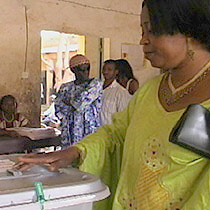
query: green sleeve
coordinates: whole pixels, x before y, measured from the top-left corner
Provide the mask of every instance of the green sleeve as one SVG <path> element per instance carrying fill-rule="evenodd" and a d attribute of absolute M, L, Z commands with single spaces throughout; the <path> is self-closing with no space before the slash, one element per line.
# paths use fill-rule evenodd
<path fill-rule="evenodd" d="M 122 112 L 118 112 L 114 114 L 112 120 L 112 124 L 106 125 L 98 129 L 98 131 L 86 137 L 81 141 L 75 145 L 82 153 L 82 163 L 79 168 L 83 170 L 98 175 L 100 175 L 103 169 L 105 164 L 109 164 L 106 162 L 108 161 L 107 156 L 111 157 L 117 151 L 120 156 L 116 156 L 121 159 L 126 133 L 133 115 L 139 104 L 149 88 L 150 88 L 150 83 L 146 83 L 142 88 L 137 91 L 135 95 L 130 101 L 128 105 Z"/>
<path fill-rule="evenodd" d="M 80 166 L 80 170 L 99 176 L 104 183 L 109 186 L 112 196 L 108 199 L 99 203 L 98 208 L 94 209 L 111 209 L 111 205 L 116 189 L 120 174 L 121 164 L 124 144 L 126 133 L 135 110 L 135 108 L 141 99 L 145 88 L 142 88 L 131 100 L 127 107 L 124 111 L 113 114 L 112 124 L 104 126 L 98 129 L 96 133 L 92 134 L 85 138 L 80 142 L 75 145 L 81 151 L 82 155 L 82 161 Z"/>
<path fill-rule="evenodd" d="M 135 108 L 136 99 L 133 98 L 126 109 L 113 115 L 113 123 L 109 125 L 106 125 L 98 129 L 96 133 L 90 135 L 85 138 L 80 142 L 76 144 L 76 147 L 82 151 L 82 164 L 80 165 L 80 169 L 84 170 L 97 175 L 100 175 L 102 170 L 103 170 L 105 165 L 108 164 L 109 159 L 117 150 L 121 156 L 122 151 L 126 133 L 128 128 L 131 117 Z"/>
<path fill-rule="evenodd" d="M 121 163 L 124 143 L 126 132 L 129 125 L 129 122 L 132 116 L 133 110 L 135 106 L 135 98 L 130 103 L 128 107 L 122 112 L 114 114 L 113 119 L 113 123 L 109 125 L 106 125 L 98 129 L 96 133 L 92 134 L 85 138 L 80 142 L 75 145 L 82 153 L 81 161 L 80 170 L 99 176 L 102 181 L 109 187 L 111 194 L 109 198 L 94 204 L 94 210 L 104 210 L 111 209 L 112 203 L 116 189 L 120 174 Z"/>

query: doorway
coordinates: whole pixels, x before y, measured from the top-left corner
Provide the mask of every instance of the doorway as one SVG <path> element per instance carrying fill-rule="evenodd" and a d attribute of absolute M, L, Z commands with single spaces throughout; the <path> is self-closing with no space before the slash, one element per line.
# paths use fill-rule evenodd
<path fill-rule="evenodd" d="M 41 92 L 41 104 L 48 106 L 51 104 L 51 96 L 57 92 L 62 84 L 74 80 L 74 74 L 70 71 L 69 66 L 69 59 L 76 54 L 85 54 L 85 36 L 78 35 L 72 34 L 61 33 L 56 31 L 50 31 L 42 30 L 41 33 Z"/>
<path fill-rule="evenodd" d="M 110 58 L 110 39 L 84 35 L 70 34 L 53 31 L 42 30 L 41 33 L 41 115 L 41 122 L 43 117 L 52 108 L 53 102 L 60 87 L 64 83 L 72 81 L 75 79 L 74 75 L 69 68 L 69 59 L 76 54 L 82 54 L 87 56 L 90 60 L 91 66 L 90 77 L 101 78 L 101 68 L 103 61 Z"/>

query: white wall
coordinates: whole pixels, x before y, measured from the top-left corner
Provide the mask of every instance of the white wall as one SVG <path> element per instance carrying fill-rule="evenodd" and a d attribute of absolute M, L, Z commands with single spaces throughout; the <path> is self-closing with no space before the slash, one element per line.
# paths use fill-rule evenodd
<path fill-rule="evenodd" d="M 91 36 L 102 37 L 106 37 L 110 38 L 111 47 L 110 52 L 113 59 L 121 57 L 121 43 L 139 43 L 140 35 L 140 16 L 141 0 L 64 0 L 0 0 L 0 6 L 1 10 L 0 17 L 0 26 L 1 30 L 0 37 L 0 55 L 1 59 L 0 66 L 0 95 L 9 94 L 16 96 L 20 104 L 19 108 L 32 121 L 34 126 L 38 126 L 39 122 L 40 108 L 40 30 L 52 30 Z M 30 75 L 25 79 L 21 78 L 25 65 L 26 33 L 26 23 L 25 8 L 26 6 L 29 29 L 28 34 L 29 35 L 26 70 Z"/>

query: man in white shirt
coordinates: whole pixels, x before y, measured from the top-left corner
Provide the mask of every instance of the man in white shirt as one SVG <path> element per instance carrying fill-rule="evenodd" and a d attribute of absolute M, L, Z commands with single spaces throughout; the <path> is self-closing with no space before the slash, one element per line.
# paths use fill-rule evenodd
<path fill-rule="evenodd" d="M 127 90 L 118 83 L 117 84 L 116 78 L 118 71 L 115 66 L 115 61 L 113 60 L 106 60 L 104 63 L 103 67 L 102 72 L 104 79 L 103 89 L 102 104 L 102 108 L 100 116 L 101 121 L 101 125 L 110 124 L 112 121 L 112 114 L 122 111 L 128 104 L 129 101 L 131 97 Z"/>

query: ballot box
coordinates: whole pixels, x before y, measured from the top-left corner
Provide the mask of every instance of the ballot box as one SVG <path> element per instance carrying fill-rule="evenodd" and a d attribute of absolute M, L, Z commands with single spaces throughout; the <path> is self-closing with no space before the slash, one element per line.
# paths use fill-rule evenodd
<path fill-rule="evenodd" d="M 0 155 L 0 210 L 46 210 L 50 209 L 59 210 L 91 210 L 94 202 L 104 199 L 109 196 L 110 192 L 107 186 L 103 184 L 99 178 L 93 175 L 79 171 L 78 169 L 70 167 L 59 171 L 60 172 L 49 172 L 46 167 L 41 165 L 32 167 L 31 169 L 25 172 L 21 173 L 11 170 L 13 162 L 15 161 L 16 157 L 15 155 Z"/>

